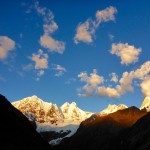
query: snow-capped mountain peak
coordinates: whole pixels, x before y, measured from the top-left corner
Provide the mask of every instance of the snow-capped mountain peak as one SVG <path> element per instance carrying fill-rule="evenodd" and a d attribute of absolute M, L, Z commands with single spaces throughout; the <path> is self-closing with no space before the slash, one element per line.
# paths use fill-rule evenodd
<path fill-rule="evenodd" d="M 149 113 L 150 109 L 150 97 L 145 97 L 144 101 L 143 101 L 141 106 L 140 109 L 144 109 L 145 108 Z"/>
<path fill-rule="evenodd" d="M 76 103 L 74 102 L 73 102 L 70 104 L 67 102 L 63 104 L 60 108 L 63 114 L 65 119 L 70 120 L 81 120 L 79 121 L 83 120 L 82 121 L 86 119 L 92 115 L 92 113 L 89 113 L 82 110 L 78 108 Z"/>
<path fill-rule="evenodd" d="M 66 133 L 63 135 L 65 135 L 64 137 L 52 140 L 53 141 L 49 141 L 50 144 L 58 144 L 63 138 L 71 136 L 76 132 L 81 122 L 86 119 L 90 117 L 93 113 L 82 111 L 84 110 L 79 109 L 76 103 L 75 102 L 69 103 L 67 102 L 63 104 L 60 108 L 55 104 L 49 102 L 45 102 L 41 99 L 34 95 L 35 96 L 28 97 L 18 101 L 12 103 L 12 105 L 13 105 L 23 113 L 29 120 L 37 122 L 36 123 L 37 127 L 36 129 L 39 133 L 44 132 L 50 132 L 52 131 L 61 134 Z M 67 133 L 69 133 L 66 135 L 65 134 Z"/>
<path fill-rule="evenodd" d="M 35 95 L 23 99 L 12 103 L 12 105 L 13 105 L 29 118 L 30 120 L 34 120 L 41 123 L 54 123 L 62 121 L 67 120 L 67 122 L 76 121 L 80 122 L 79 123 L 92 115 L 92 113 L 83 111 L 84 110 L 79 109 L 76 103 L 75 102 L 69 103 L 67 102 L 63 104 L 60 108 L 55 104 L 49 102 L 45 102 L 41 99 L 39 98 Z"/>
<path fill-rule="evenodd" d="M 121 110 L 129 107 L 125 106 L 127 105 L 122 104 L 118 105 L 118 106 L 114 104 L 112 105 L 109 104 L 107 108 L 100 112 L 102 114 L 107 114 L 115 112 L 119 110 Z"/>
<path fill-rule="evenodd" d="M 38 122 L 57 122 L 55 121 L 59 120 L 63 119 L 63 115 L 60 109 L 61 108 L 58 108 L 56 104 L 52 104 L 52 103 L 45 102 L 36 96 L 34 95 L 35 96 L 28 97 L 18 101 L 12 103 L 12 105 L 13 105 L 18 109 L 31 120 L 34 120 Z"/>

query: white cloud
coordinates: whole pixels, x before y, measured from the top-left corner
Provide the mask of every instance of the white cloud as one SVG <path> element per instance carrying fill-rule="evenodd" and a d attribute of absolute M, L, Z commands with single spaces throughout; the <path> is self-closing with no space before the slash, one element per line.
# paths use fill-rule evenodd
<path fill-rule="evenodd" d="M 99 76 L 97 73 L 97 70 L 95 69 L 93 69 L 93 72 L 88 76 L 87 72 L 81 72 L 78 76 L 79 79 L 80 77 L 80 81 L 85 82 L 87 83 L 85 84 L 87 84 L 94 87 L 104 82 L 104 80 L 103 76 Z"/>
<path fill-rule="evenodd" d="M 66 68 L 61 66 L 62 65 L 55 64 L 53 68 L 53 70 L 56 70 L 55 76 L 58 77 L 62 76 L 64 73 L 65 72 L 67 71 Z"/>
<path fill-rule="evenodd" d="M 136 71 L 131 71 L 130 74 L 132 76 L 134 76 L 134 78 L 138 78 L 138 79 L 142 80 L 149 76 L 150 74 L 150 61 L 145 62 L 143 65 L 142 64 L 140 68 L 135 70 Z"/>
<path fill-rule="evenodd" d="M 31 60 L 35 62 L 35 69 L 44 69 L 48 68 L 48 55 L 45 53 L 42 52 L 44 51 L 40 49 L 37 54 L 32 54 Z"/>
<path fill-rule="evenodd" d="M 112 73 L 111 76 L 111 81 L 117 83 L 118 81 L 118 75 L 117 77 L 116 73 Z"/>
<path fill-rule="evenodd" d="M 113 21 L 115 20 L 115 14 L 117 13 L 117 9 L 115 7 L 109 6 L 111 7 L 107 7 L 107 8 L 103 10 L 99 10 L 96 12 L 96 16 L 95 25 L 96 28 L 99 27 L 100 23 L 104 22 Z"/>
<path fill-rule="evenodd" d="M 75 38 L 74 36 L 74 41 L 76 44 L 80 42 L 78 41 L 86 42 L 84 43 L 89 43 L 93 42 L 93 40 L 94 34 L 96 30 L 102 22 L 114 21 L 115 19 L 115 15 L 117 12 L 116 8 L 114 7 L 109 7 L 105 9 L 100 11 L 99 10 L 96 12 L 95 19 L 93 20 L 89 18 L 83 23 L 81 23 L 77 26 L 76 33 Z"/>
<path fill-rule="evenodd" d="M 4 59 L 8 57 L 9 52 L 13 50 L 15 47 L 15 41 L 14 41 L 8 37 L 6 36 L 0 36 L 0 59 Z"/>
<path fill-rule="evenodd" d="M 95 31 L 96 30 L 94 30 L 90 27 L 91 25 L 90 24 L 90 20 L 87 20 L 87 21 L 81 24 L 79 24 L 76 30 L 77 33 L 74 38 L 75 43 L 78 44 L 79 40 L 80 41 L 87 43 L 91 43 L 93 41 L 92 37 Z"/>
<path fill-rule="evenodd" d="M 39 76 L 45 75 L 44 74 L 44 70 L 39 70 L 37 74 Z"/>
<path fill-rule="evenodd" d="M 125 94 L 127 90 L 128 91 L 133 91 L 134 89 L 132 83 L 133 85 L 133 80 L 137 80 L 142 81 L 146 79 L 146 78 L 150 76 L 150 61 L 145 62 L 140 68 L 139 68 L 134 71 L 126 72 L 124 72 L 120 80 L 119 81 L 120 85 L 117 85 L 117 89 L 121 94 Z"/>
<path fill-rule="evenodd" d="M 105 81 L 104 80 L 103 76 L 101 76 L 97 74 L 97 70 L 95 69 L 93 69 L 93 72 L 89 75 L 88 76 L 87 72 L 82 72 L 79 74 L 78 75 L 78 79 L 79 77 L 81 82 L 85 82 L 85 85 L 82 87 L 78 89 L 78 95 L 81 96 L 93 96 L 98 95 L 97 90 L 100 84 L 101 84 Z"/>
<path fill-rule="evenodd" d="M 102 97 L 106 96 L 112 98 L 116 98 L 120 97 L 120 95 L 116 89 L 108 87 L 101 86 L 97 88 L 97 91 L 98 89 L 97 94 Z"/>
<path fill-rule="evenodd" d="M 35 69 L 36 71 L 37 76 L 36 81 L 39 81 L 41 76 L 43 76 L 45 72 L 45 71 L 43 70 L 48 69 L 49 65 L 48 67 L 48 54 L 44 53 L 43 50 L 39 49 L 38 53 L 36 54 L 33 53 L 31 57 L 28 57 L 35 63 L 34 65 L 34 69 L 32 64 L 24 65 L 23 68 L 24 71 L 29 71 Z"/>
<path fill-rule="evenodd" d="M 95 96 L 95 87 L 94 87 L 90 85 L 87 84 L 85 85 L 81 88 L 78 89 L 78 96 L 82 97 L 89 96 Z"/>
<path fill-rule="evenodd" d="M 54 39 L 50 36 L 45 34 L 46 35 L 41 36 L 40 41 L 41 46 L 43 46 L 45 48 L 49 49 L 50 52 L 56 52 L 62 54 L 64 51 L 65 47 L 65 43 L 61 41 L 58 41 Z"/>
<path fill-rule="evenodd" d="M 149 77 L 145 79 L 144 80 L 141 84 L 141 89 L 144 96 L 149 96 L 150 98 L 150 77 Z"/>
<path fill-rule="evenodd" d="M 43 8 L 39 6 L 39 2 L 37 0 L 34 5 L 36 10 L 37 11 L 39 15 L 45 16 L 46 14 L 46 9 L 47 11 L 46 7 L 43 7 Z"/>
<path fill-rule="evenodd" d="M 87 74 L 87 72 L 81 72 L 78 76 L 80 79 L 80 81 L 85 83 L 85 85 L 78 90 L 78 95 L 81 96 L 102 96 L 100 97 L 106 96 L 112 98 L 116 98 L 127 93 L 128 92 L 133 92 L 134 90 L 134 86 L 137 86 L 137 84 L 133 84 L 137 82 L 138 82 L 138 86 L 140 83 L 142 94 L 143 92 L 144 96 L 150 96 L 150 61 L 148 61 L 143 64 L 137 69 L 133 71 L 127 72 L 127 71 L 123 73 L 121 78 L 119 80 L 118 77 L 113 79 L 113 77 L 117 77 L 115 73 L 110 74 L 112 75 L 112 79 L 111 82 L 113 80 L 119 83 L 114 87 L 111 85 L 108 87 L 100 84 L 104 84 L 104 78 L 102 77 L 101 80 L 98 78 L 102 76 L 100 76 L 95 72 L 91 73 L 89 77 Z M 133 82 L 134 81 L 136 82 Z"/>
<path fill-rule="evenodd" d="M 132 82 L 134 78 L 134 76 L 133 76 L 129 73 L 128 72 L 124 72 L 121 79 L 119 80 L 121 87 L 124 91 L 133 91 Z"/>
<path fill-rule="evenodd" d="M 43 27 L 44 33 L 40 38 L 40 43 L 42 47 L 46 48 L 51 52 L 56 52 L 62 54 L 64 52 L 65 48 L 65 42 L 61 41 L 59 41 L 53 38 L 51 34 L 55 32 L 58 28 L 58 26 L 56 22 L 54 20 L 54 15 L 50 10 L 45 7 L 41 7 L 40 8 L 39 3 L 37 0 L 35 3 L 35 9 L 39 15 L 41 15 L 43 19 Z"/>
<path fill-rule="evenodd" d="M 40 70 L 38 73 L 38 76 L 40 76 L 44 75 L 44 70 Z"/>
<path fill-rule="evenodd" d="M 48 35 L 48 34 L 52 33 L 58 29 L 58 24 L 57 26 L 56 22 L 52 21 L 50 25 L 49 24 L 45 24 L 43 25 L 44 33 Z"/>
<path fill-rule="evenodd" d="M 111 50 L 111 54 L 114 54 L 118 56 L 118 58 L 119 56 L 121 60 L 121 64 L 129 65 L 129 64 L 137 62 L 138 60 L 139 55 L 141 51 L 141 48 L 137 48 L 131 45 L 128 45 L 128 43 L 122 43 L 114 44 L 113 42 Z"/>

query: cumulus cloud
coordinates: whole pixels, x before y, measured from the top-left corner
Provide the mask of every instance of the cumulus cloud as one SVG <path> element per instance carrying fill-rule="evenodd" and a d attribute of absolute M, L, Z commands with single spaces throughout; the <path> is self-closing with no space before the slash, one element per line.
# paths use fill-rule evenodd
<path fill-rule="evenodd" d="M 39 76 L 45 75 L 44 74 L 44 70 L 38 70 L 40 71 L 36 74 Z"/>
<path fill-rule="evenodd" d="M 40 49 L 37 54 L 32 54 L 31 60 L 35 62 L 35 69 L 44 69 L 48 68 L 48 55 L 45 53 L 42 52 L 44 51 Z"/>
<path fill-rule="evenodd" d="M 92 37 L 95 31 L 91 26 L 92 26 L 91 23 L 90 19 L 87 20 L 87 21 L 81 24 L 79 24 L 76 30 L 77 33 L 76 34 L 74 38 L 74 41 L 77 45 L 79 41 L 81 41 L 87 43 L 91 43 L 93 41 Z"/>
<path fill-rule="evenodd" d="M 67 68 L 60 66 L 62 65 L 54 64 L 53 70 L 56 70 L 55 76 L 58 77 L 62 76 L 67 70 L 65 69 Z"/>
<path fill-rule="evenodd" d="M 133 92 L 134 90 L 134 86 L 138 86 L 132 81 L 138 81 L 136 82 L 140 83 L 141 90 L 144 96 L 150 96 L 150 61 L 147 61 L 138 68 L 138 69 L 128 72 L 127 71 L 123 73 L 121 78 L 120 79 L 116 78 L 116 74 L 114 73 L 111 74 L 112 78 L 111 81 L 113 80 L 117 83 L 119 83 L 114 87 L 110 86 L 108 87 L 101 84 L 104 84 L 104 78 L 99 75 L 95 72 L 91 73 L 89 77 L 86 72 L 82 72 L 77 76 L 81 79 L 79 80 L 83 82 L 86 84 L 82 86 L 84 87 L 79 88 L 78 91 L 78 95 L 81 96 L 98 96 L 102 97 L 106 96 L 112 98 L 116 98 L 127 93 L 128 92 Z M 101 77 L 101 81 L 100 78 L 100 76 Z M 113 78 L 114 76 L 114 80 Z M 94 74 L 94 77 L 93 75 Z"/>
<path fill-rule="evenodd" d="M 147 77 L 149 78 L 144 79 L 142 83 L 141 84 L 141 89 L 144 96 L 149 96 L 150 98 L 150 77 Z"/>
<path fill-rule="evenodd" d="M 88 76 L 87 72 L 81 72 L 78 76 L 79 79 L 80 77 L 80 81 L 85 82 L 89 85 L 93 87 L 94 87 L 104 82 L 104 80 L 103 76 L 99 76 L 97 73 L 97 70 L 95 69 L 93 69 L 93 72 Z"/>
<path fill-rule="evenodd" d="M 111 98 L 115 98 L 120 97 L 120 95 L 118 91 L 116 89 L 108 87 L 101 86 L 97 88 L 97 92 L 99 96 L 103 97 L 106 96 Z"/>
<path fill-rule="evenodd" d="M 38 53 L 35 54 L 34 52 L 31 57 L 29 57 L 35 64 L 34 63 L 34 69 L 32 64 L 30 64 L 23 66 L 23 70 L 25 71 L 29 71 L 35 69 L 37 76 L 36 81 L 39 81 L 41 76 L 44 75 L 45 71 L 45 69 L 48 69 L 48 54 L 44 53 L 43 50 L 39 49 Z"/>
<path fill-rule="evenodd" d="M 104 77 L 97 74 L 97 70 L 95 69 L 93 69 L 93 72 L 89 75 L 88 76 L 87 72 L 82 72 L 79 74 L 78 75 L 78 79 L 79 77 L 80 81 L 85 83 L 86 84 L 82 87 L 78 89 L 78 95 L 81 96 L 90 96 L 97 95 L 97 90 L 98 86 L 104 82 Z"/>
<path fill-rule="evenodd" d="M 93 38 L 96 30 L 99 26 L 101 23 L 110 21 L 114 21 L 115 19 L 115 14 L 117 13 L 117 9 L 114 7 L 111 6 L 103 10 L 99 10 L 96 12 L 95 19 L 93 20 L 89 18 L 83 23 L 81 23 L 77 26 L 76 33 L 75 38 L 74 36 L 74 41 L 76 44 L 80 42 L 78 41 L 86 42 L 84 43 L 89 43 L 93 42 Z"/>
<path fill-rule="evenodd" d="M 43 20 L 43 29 L 44 33 L 40 38 L 40 43 L 42 47 L 46 48 L 51 52 L 56 52 L 62 54 L 64 52 L 65 48 L 65 42 L 61 41 L 59 41 L 55 39 L 52 37 L 52 33 L 53 33 L 58 29 L 58 25 L 57 24 L 54 20 L 54 15 L 50 10 L 45 7 L 41 7 L 40 8 L 39 3 L 37 0 L 35 3 L 35 9 L 40 16 L 42 16 Z"/>
<path fill-rule="evenodd" d="M 113 21 L 115 20 L 115 14 L 117 13 L 117 9 L 114 7 L 110 6 L 110 7 L 105 8 L 107 9 L 102 10 L 98 10 L 96 13 L 96 18 L 95 23 L 94 23 L 96 28 L 99 27 L 100 23 L 104 22 Z"/>
<path fill-rule="evenodd" d="M 141 65 L 141 67 L 133 71 L 128 72 L 124 72 L 120 80 L 119 81 L 120 85 L 117 85 L 117 89 L 121 94 L 125 94 L 127 90 L 128 91 L 132 91 L 134 90 L 133 85 L 133 80 L 139 80 L 140 82 L 144 80 L 150 76 L 150 61 L 149 61 L 145 62 L 145 63 Z"/>
<path fill-rule="evenodd" d="M 139 58 L 138 58 L 141 51 L 141 48 L 136 48 L 135 46 L 129 45 L 127 44 L 129 43 L 119 43 L 117 44 L 113 43 L 112 46 L 111 50 L 111 54 L 114 54 L 118 56 L 118 58 L 119 56 L 121 60 L 121 64 L 129 65 L 129 64 L 137 62 Z"/>
<path fill-rule="evenodd" d="M 14 41 L 8 37 L 6 36 L 0 36 L 0 59 L 6 59 L 7 58 L 10 51 L 14 50 L 15 46 L 15 41 Z"/>
<path fill-rule="evenodd" d="M 78 96 L 82 97 L 89 96 L 95 96 L 96 95 L 95 90 L 97 88 L 87 84 L 82 87 L 78 89 Z"/>
<path fill-rule="evenodd" d="M 121 88 L 125 91 L 133 91 L 132 82 L 134 78 L 135 77 L 130 74 L 132 73 L 124 72 L 121 79 L 119 80 Z"/>
<path fill-rule="evenodd" d="M 44 34 L 44 35 L 40 37 L 40 41 L 41 47 L 42 45 L 45 49 L 46 48 L 50 50 L 48 51 L 55 52 L 62 54 L 64 52 L 65 46 L 64 42 L 60 41 L 58 41 L 52 38 L 51 36 Z"/>

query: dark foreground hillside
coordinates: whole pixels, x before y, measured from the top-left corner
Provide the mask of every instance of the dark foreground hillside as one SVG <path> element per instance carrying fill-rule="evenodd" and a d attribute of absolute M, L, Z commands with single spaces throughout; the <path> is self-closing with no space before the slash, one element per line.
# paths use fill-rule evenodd
<path fill-rule="evenodd" d="M 41 137 L 35 130 L 26 117 L 19 111 L 11 105 L 11 104 L 4 96 L 0 95 L 0 120 L 1 118 L 0 125 L 0 150 L 50 150 L 52 149 L 47 142 L 44 141 Z"/>
<path fill-rule="evenodd" d="M 70 138 L 63 140 L 61 144 L 57 147 L 56 146 L 56 150 L 58 147 L 64 150 L 81 150 L 85 149 L 100 150 L 149 150 L 150 148 L 150 114 L 143 110 L 142 111 L 135 107 L 131 107 L 126 109 L 117 111 L 117 112 L 110 114 L 106 116 L 100 116 L 95 114 L 88 119 L 81 123 L 81 124 L 75 135 Z"/>

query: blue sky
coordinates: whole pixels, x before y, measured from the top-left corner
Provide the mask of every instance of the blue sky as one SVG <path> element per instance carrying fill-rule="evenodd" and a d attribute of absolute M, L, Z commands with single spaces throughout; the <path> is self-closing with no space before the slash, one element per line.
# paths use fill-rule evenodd
<path fill-rule="evenodd" d="M 0 2 L 0 89 L 0 93 L 4 95 L 11 101 L 18 100 L 29 96 L 36 95 L 45 101 L 49 101 L 55 103 L 60 107 L 66 101 L 70 102 L 75 101 L 81 109 L 94 112 L 98 112 L 105 108 L 109 104 L 118 104 L 123 103 L 129 106 L 134 105 L 138 107 L 140 106 L 145 96 L 150 96 L 150 53 L 149 49 L 150 45 L 150 11 L 149 7 L 150 3 L 148 0 L 139 1 L 133 0 L 100 0 L 75 1 L 63 0 L 41 0 L 36 1 L 22 0 L 16 0 L 12 1 L 8 0 L 4 0 Z"/>

